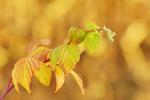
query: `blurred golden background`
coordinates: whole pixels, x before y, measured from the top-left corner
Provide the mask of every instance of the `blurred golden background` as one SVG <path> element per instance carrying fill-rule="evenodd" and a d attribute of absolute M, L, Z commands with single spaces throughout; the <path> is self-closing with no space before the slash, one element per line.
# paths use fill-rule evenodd
<path fill-rule="evenodd" d="M 113 43 L 111 43 L 104 38 L 102 38 L 101 47 L 100 51 L 99 56 L 95 57 L 90 57 L 85 54 L 86 53 L 82 54 L 80 63 L 78 65 L 75 70 L 80 76 L 84 82 L 85 91 L 85 95 L 82 95 L 78 86 L 72 78 L 68 77 L 66 79 L 65 84 L 58 93 L 54 94 L 54 87 L 52 86 L 49 88 L 43 86 L 37 81 L 34 78 L 31 85 L 31 88 L 33 95 L 29 95 L 24 89 L 21 89 L 21 93 L 19 94 L 13 89 L 5 98 L 5 100 L 150 100 L 150 0 L 0 0 L 0 94 L 2 94 L 6 87 L 11 76 L 11 71 L 15 62 L 20 58 L 27 54 L 26 50 L 29 44 L 39 40 L 43 38 L 51 38 L 51 47 L 54 47 L 62 43 L 67 36 L 68 29 L 72 26 L 83 26 L 89 22 L 95 23 L 100 26 L 104 26 L 105 25 L 113 30 L 117 34 Z"/>

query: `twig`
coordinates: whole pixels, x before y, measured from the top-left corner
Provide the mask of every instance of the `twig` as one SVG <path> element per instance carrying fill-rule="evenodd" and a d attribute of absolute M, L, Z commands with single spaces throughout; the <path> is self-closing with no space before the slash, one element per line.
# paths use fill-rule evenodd
<path fill-rule="evenodd" d="M 4 93 L 0 96 L 0 100 L 4 100 L 2 99 L 11 91 L 14 86 L 11 82 L 12 81 L 12 77 L 9 81 L 8 85 Z"/>

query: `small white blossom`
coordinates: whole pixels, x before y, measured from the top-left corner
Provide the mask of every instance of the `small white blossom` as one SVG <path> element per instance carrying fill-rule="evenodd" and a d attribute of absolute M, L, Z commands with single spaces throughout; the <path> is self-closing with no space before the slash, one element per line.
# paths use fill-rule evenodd
<path fill-rule="evenodd" d="M 103 28 L 104 33 L 105 31 L 107 35 L 107 37 L 108 39 L 113 42 L 114 41 L 114 37 L 116 34 L 116 33 L 112 31 L 108 28 L 105 26 Z"/>

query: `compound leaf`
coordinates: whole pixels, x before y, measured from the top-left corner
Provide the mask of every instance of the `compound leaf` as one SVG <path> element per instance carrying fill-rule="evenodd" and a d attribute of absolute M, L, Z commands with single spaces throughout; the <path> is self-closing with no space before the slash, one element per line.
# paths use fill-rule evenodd
<path fill-rule="evenodd" d="M 30 94 L 31 92 L 30 87 L 31 79 L 35 70 L 41 66 L 41 62 L 32 57 L 26 57 L 28 58 L 23 58 L 18 61 L 15 65 L 13 70 L 12 71 L 12 78 L 15 89 L 19 92 L 18 84 L 19 84 L 25 88 Z"/>

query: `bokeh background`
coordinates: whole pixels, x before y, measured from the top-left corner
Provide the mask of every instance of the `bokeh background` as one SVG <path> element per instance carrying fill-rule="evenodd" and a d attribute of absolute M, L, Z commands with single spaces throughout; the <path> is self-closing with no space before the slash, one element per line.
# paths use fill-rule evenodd
<path fill-rule="evenodd" d="M 83 53 L 81 57 L 81 60 L 75 70 L 80 76 L 83 80 L 85 89 L 85 95 L 82 95 L 78 86 L 74 80 L 69 76 L 66 78 L 65 83 L 62 89 L 56 94 L 53 92 L 55 88 L 53 85 L 48 88 L 43 86 L 35 79 L 32 80 L 31 88 L 33 95 L 29 95 L 24 89 L 21 89 L 21 93 L 19 94 L 13 89 L 5 98 L 5 100 L 150 100 L 150 0 L 0 0 L 0 94 L 2 94 L 6 87 L 11 76 L 11 72 L 13 65 L 19 58 L 24 57 L 27 53 L 26 49 L 30 43 L 33 43 L 43 38 L 49 38 L 51 41 L 51 47 L 54 47 L 62 43 L 67 36 L 68 29 L 72 26 L 77 26 L 81 27 L 90 22 L 95 23 L 101 27 L 105 25 L 113 30 L 117 34 L 113 43 L 109 42 L 105 37 L 102 38 L 101 47 L 100 51 L 98 56 L 94 57 L 90 57 Z"/>

